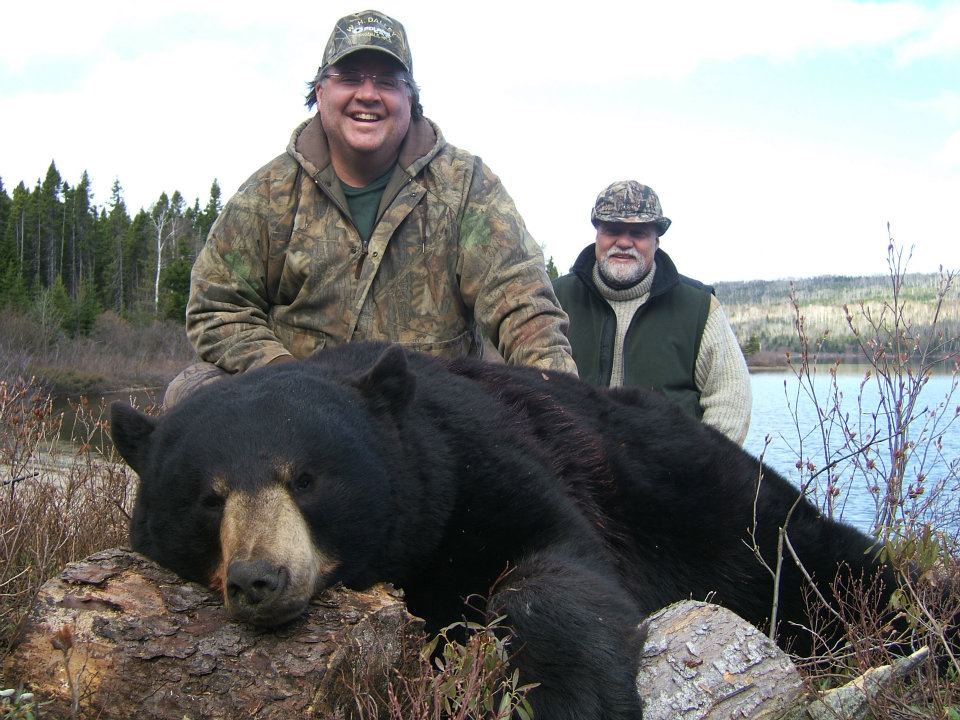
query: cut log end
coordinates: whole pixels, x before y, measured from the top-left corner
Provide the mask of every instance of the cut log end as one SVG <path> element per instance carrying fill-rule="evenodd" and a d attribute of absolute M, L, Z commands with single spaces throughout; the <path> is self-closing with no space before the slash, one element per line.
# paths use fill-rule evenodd
<path fill-rule="evenodd" d="M 685 601 L 670 606 L 648 617 L 648 638 L 644 648 L 637 680 L 638 691 L 644 703 L 644 717 L 648 720 L 722 720 L 730 718 L 749 718 L 757 720 L 778 717 L 799 698 L 802 690 L 802 679 L 790 658 L 755 627 L 731 612 L 719 606 L 695 601 Z"/>

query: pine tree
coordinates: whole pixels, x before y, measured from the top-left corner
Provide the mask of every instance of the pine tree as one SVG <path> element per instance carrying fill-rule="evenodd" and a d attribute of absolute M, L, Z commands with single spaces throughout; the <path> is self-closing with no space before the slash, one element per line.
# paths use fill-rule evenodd
<path fill-rule="evenodd" d="M 81 278 L 75 301 L 76 325 L 76 334 L 89 335 L 93 330 L 96 320 L 101 310 L 97 298 L 96 292 L 91 281 L 85 277 Z"/>
<path fill-rule="evenodd" d="M 552 256 L 550 256 L 546 265 L 547 273 L 551 281 L 555 280 L 560 276 L 553 259 Z"/>
<path fill-rule="evenodd" d="M 19 266 L 25 282 L 29 286 L 36 285 L 39 281 L 41 270 L 41 255 L 39 242 L 40 232 L 40 223 L 38 211 L 38 202 L 41 192 L 39 180 L 34 190 L 28 191 L 23 195 L 22 202 L 18 208 L 17 216 L 13 218 Z M 14 203 L 17 204 L 17 192 L 14 196 Z"/>
<path fill-rule="evenodd" d="M 37 203 L 37 274 L 45 287 L 50 288 L 60 272 L 59 262 L 63 228 L 62 221 L 62 204 L 61 200 L 62 178 L 52 160 L 42 183 L 38 186 Z"/>
<path fill-rule="evenodd" d="M 7 263 L 0 265 L 0 307 L 20 311 L 26 311 L 30 305 L 30 294 L 22 276 L 15 262 L 8 261 Z"/>
<path fill-rule="evenodd" d="M 196 231 L 197 243 L 193 254 L 194 260 L 205 242 L 211 228 L 222 210 L 221 195 L 221 190 L 216 179 L 214 179 L 210 191 L 210 195 L 207 203 L 203 210 L 198 213 L 196 221 Z"/>
<path fill-rule="evenodd" d="M 0 308 L 7 308 L 17 310 L 24 310 L 29 306 L 30 298 L 22 271 L 25 234 L 26 209 L 29 193 L 22 181 L 14 189 L 12 198 L 5 202 L 6 192 L 0 193 L 0 202 L 3 206 L 3 225 L 0 225 Z"/>
<path fill-rule="evenodd" d="M 129 258 L 126 257 L 126 235 L 131 224 L 122 195 L 122 187 L 116 178 L 112 187 L 109 213 L 102 215 L 102 230 L 98 253 L 101 265 L 99 284 L 102 304 L 106 307 L 111 307 L 119 314 L 123 314 L 126 307 L 126 292 L 125 282 L 128 271 Z"/>
<path fill-rule="evenodd" d="M 109 276 L 112 254 L 110 241 L 108 237 L 108 228 L 109 224 L 108 215 L 104 207 L 94 209 L 95 219 L 93 226 L 93 236 L 89 244 L 92 248 L 91 261 L 85 271 L 93 280 L 101 307 L 108 309 L 112 306 L 109 297 Z"/>
<path fill-rule="evenodd" d="M 30 193 L 22 181 L 14 189 L 9 210 L 4 238 L 4 246 L 9 248 L 12 253 L 12 258 L 16 265 L 19 273 L 25 276 L 25 268 L 27 212 L 30 201 Z"/>
<path fill-rule="evenodd" d="M 10 196 L 7 193 L 3 183 L 2 177 L 0 177 L 0 263 L 10 258 L 5 245 L 5 230 L 7 226 L 7 220 L 12 203 Z"/>
<path fill-rule="evenodd" d="M 70 189 L 64 182 L 64 212 L 65 222 L 63 242 L 61 249 L 61 272 L 68 290 L 75 298 L 84 272 L 91 273 L 94 267 L 95 247 L 93 242 L 95 238 L 94 225 L 96 221 L 96 210 L 92 206 L 89 176 L 85 170 L 78 184 Z"/>
<path fill-rule="evenodd" d="M 153 299 L 154 291 L 153 251 L 154 235 L 150 214 L 142 208 L 133 218 L 126 234 L 127 274 L 126 284 L 127 292 L 126 306 L 137 313 L 145 313 L 151 316 L 155 314 Z"/>
<path fill-rule="evenodd" d="M 192 263 L 185 258 L 181 257 L 168 264 L 163 270 L 160 279 L 160 302 L 159 309 L 162 317 L 181 322 L 185 320 L 186 307 L 189 294 L 190 278 Z"/>
<path fill-rule="evenodd" d="M 62 328 L 72 335 L 73 331 L 74 305 L 65 287 L 61 276 L 58 275 L 48 290 L 49 298 L 53 311 L 53 316 L 59 319 L 59 323 Z"/>
<path fill-rule="evenodd" d="M 13 209 L 13 201 L 7 193 L 0 177 L 0 272 L 3 272 L 8 263 L 14 262 L 16 258 L 16 251 L 13 234 L 8 228 Z"/>

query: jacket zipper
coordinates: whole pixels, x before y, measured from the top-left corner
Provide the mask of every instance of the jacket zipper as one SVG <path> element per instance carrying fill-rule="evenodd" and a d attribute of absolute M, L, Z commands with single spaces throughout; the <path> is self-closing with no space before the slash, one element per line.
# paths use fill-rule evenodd
<path fill-rule="evenodd" d="M 359 281 L 361 274 L 363 265 L 365 260 L 368 255 L 369 240 L 361 240 L 361 250 L 355 270 L 354 279 Z M 408 177 L 404 183 L 394 196 L 391 201 L 390 205 L 405 191 L 408 185 L 412 182 L 413 178 Z M 374 230 L 382 217 L 382 215 L 377 217 L 374 227 Z M 424 241 L 424 251 L 425 249 L 425 239 Z M 390 206 L 387 207 L 388 211 Z"/>
<path fill-rule="evenodd" d="M 357 229 L 347 209 L 342 206 L 333 195 L 326 186 L 326 183 L 321 180 L 319 170 L 313 177 L 316 184 L 327 197 L 350 221 L 354 225 L 354 229 Z M 369 240 L 365 240 L 361 239 L 361 250 L 357 262 L 354 274 L 354 279 L 359 280 L 364 262 L 368 254 Z M 394 201 L 403 192 L 405 191 L 408 185 L 412 182 L 413 178 L 408 177 L 403 184 L 394 197 Z M 374 229 L 382 217 L 381 215 L 377 219 L 374 225 Z M 424 242 L 424 251 L 425 249 L 425 240 Z"/>
<path fill-rule="evenodd" d="M 368 252 L 368 241 L 362 241 L 360 254 L 358 258 L 354 276 L 355 281 L 360 279 L 363 264 Z"/>

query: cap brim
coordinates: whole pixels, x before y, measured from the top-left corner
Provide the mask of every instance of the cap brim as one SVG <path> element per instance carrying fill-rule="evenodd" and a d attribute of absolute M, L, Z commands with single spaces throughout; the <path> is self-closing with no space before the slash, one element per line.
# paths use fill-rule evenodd
<path fill-rule="evenodd" d="M 653 223 L 657 226 L 660 235 L 663 235 L 671 225 L 671 220 L 662 216 L 656 216 L 643 214 L 639 215 L 623 216 L 617 216 L 594 214 L 593 218 L 593 222 L 601 222 L 630 224 Z"/>
<path fill-rule="evenodd" d="M 401 57 L 390 50 L 376 45 L 359 45 L 347 49 L 337 56 L 329 60 L 326 65 L 322 66 L 321 70 L 337 63 L 349 56 L 358 52 L 365 51 L 372 51 L 382 53 L 397 61 L 404 70 L 409 73 L 410 69 Z"/>

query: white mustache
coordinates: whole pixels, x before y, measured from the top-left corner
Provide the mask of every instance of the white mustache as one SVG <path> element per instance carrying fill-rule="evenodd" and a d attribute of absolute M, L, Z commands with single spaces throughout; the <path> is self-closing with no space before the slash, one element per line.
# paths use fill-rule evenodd
<path fill-rule="evenodd" d="M 605 259 L 608 259 L 614 255 L 627 255 L 635 259 L 641 259 L 641 253 L 635 248 L 622 249 L 612 246 L 604 255 Z"/>

